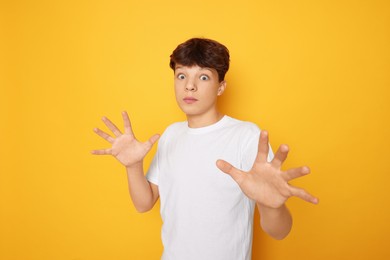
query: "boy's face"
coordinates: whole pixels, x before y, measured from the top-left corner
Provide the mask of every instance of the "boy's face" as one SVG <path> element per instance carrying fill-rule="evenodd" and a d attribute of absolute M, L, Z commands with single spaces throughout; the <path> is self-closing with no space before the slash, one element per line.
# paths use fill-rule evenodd
<path fill-rule="evenodd" d="M 176 100 L 180 108 L 188 116 L 213 116 L 217 111 L 216 105 L 217 97 L 223 94 L 226 87 L 226 81 L 219 82 L 218 74 L 215 69 L 203 68 L 196 65 L 191 67 L 189 67 L 178 64 L 175 67 L 175 77 L 174 81 Z"/>

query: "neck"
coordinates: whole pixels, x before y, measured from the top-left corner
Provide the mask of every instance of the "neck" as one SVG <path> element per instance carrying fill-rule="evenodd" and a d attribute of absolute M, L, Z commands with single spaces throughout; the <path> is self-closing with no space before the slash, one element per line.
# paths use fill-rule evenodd
<path fill-rule="evenodd" d="M 187 115 L 188 126 L 191 128 L 196 128 L 205 127 L 213 124 L 221 120 L 224 115 L 216 111 L 216 112 L 209 115 Z"/>

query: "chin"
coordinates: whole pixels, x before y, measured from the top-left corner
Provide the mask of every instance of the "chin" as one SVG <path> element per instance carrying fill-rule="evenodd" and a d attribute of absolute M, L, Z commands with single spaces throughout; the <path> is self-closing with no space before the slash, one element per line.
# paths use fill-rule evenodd
<path fill-rule="evenodd" d="M 192 116 L 197 115 L 202 113 L 195 111 L 191 109 L 186 109 L 180 108 L 183 113 L 188 116 Z"/>
<path fill-rule="evenodd" d="M 188 116 L 193 116 L 198 115 L 203 113 L 200 110 L 193 107 L 181 106 L 179 105 L 180 110 L 185 114 Z"/>

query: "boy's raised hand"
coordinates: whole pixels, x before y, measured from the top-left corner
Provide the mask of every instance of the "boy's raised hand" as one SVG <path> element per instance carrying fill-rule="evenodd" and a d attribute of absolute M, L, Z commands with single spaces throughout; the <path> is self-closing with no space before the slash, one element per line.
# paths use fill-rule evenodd
<path fill-rule="evenodd" d="M 139 142 L 135 137 L 132 130 L 130 120 L 128 116 L 127 112 L 123 111 L 122 115 L 124 123 L 124 128 L 125 132 L 123 134 L 108 118 L 104 117 L 102 119 L 106 126 L 111 130 L 115 137 L 113 137 L 101 130 L 97 128 L 94 129 L 94 132 L 112 144 L 111 148 L 96 150 L 91 151 L 92 154 L 99 155 L 111 155 L 113 156 L 126 167 L 130 167 L 142 162 L 147 153 L 150 151 L 154 143 L 158 140 L 159 136 L 158 134 L 152 136 L 148 141 L 144 142 Z"/>
<path fill-rule="evenodd" d="M 227 162 L 222 160 L 217 160 L 217 167 L 222 171 L 230 175 L 238 184 L 243 192 L 250 198 L 254 200 L 261 205 L 273 208 L 279 208 L 286 202 L 289 197 L 295 196 L 314 204 L 318 204 L 318 199 L 313 196 L 304 190 L 291 185 L 287 182 L 310 173 L 310 169 L 304 166 L 302 167 L 289 169 L 285 171 L 281 171 L 281 166 L 287 157 L 288 151 L 288 145 L 282 145 L 280 146 L 271 162 L 267 162 L 267 158 L 269 149 L 268 142 L 268 133 L 263 130 L 260 135 L 257 157 L 252 168 L 249 172 L 242 171 L 236 168 Z"/>

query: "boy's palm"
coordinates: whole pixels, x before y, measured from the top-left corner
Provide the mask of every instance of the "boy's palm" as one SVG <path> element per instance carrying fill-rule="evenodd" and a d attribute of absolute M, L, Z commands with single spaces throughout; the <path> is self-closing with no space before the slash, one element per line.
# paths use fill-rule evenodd
<path fill-rule="evenodd" d="M 316 204 L 318 203 L 318 199 L 311 195 L 303 189 L 292 186 L 287 182 L 289 181 L 307 174 L 311 171 L 308 167 L 303 167 L 295 168 L 284 171 L 281 170 L 281 166 L 287 157 L 288 151 L 288 147 L 285 145 L 280 146 L 274 158 L 271 162 L 267 162 L 268 150 L 269 150 L 268 141 L 268 134 L 266 131 L 262 131 L 260 135 L 259 145 L 257 157 L 252 168 L 249 172 L 242 171 L 236 168 L 227 162 L 222 160 L 217 160 L 217 165 L 220 170 L 228 174 L 237 182 L 241 189 L 247 196 L 263 206 L 274 208 L 278 208 L 282 206 L 290 196 L 296 196 L 308 202 Z"/>
<path fill-rule="evenodd" d="M 125 133 L 121 133 L 121 132 L 108 118 L 104 117 L 102 119 L 105 124 L 112 132 L 115 136 L 115 138 L 106 133 L 100 129 L 96 128 L 94 130 L 97 134 L 112 144 L 112 148 L 97 150 L 93 150 L 92 153 L 98 155 L 111 155 L 113 156 L 126 167 L 130 167 L 141 162 L 152 147 L 154 143 L 158 140 L 159 136 L 157 134 L 153 136 L 147 141 L 142 143 L 137 140 L 134 135 L 131 126 L 130 120 L 126 112 L 122 112 L 122 117 L 123 117 Z"/>

